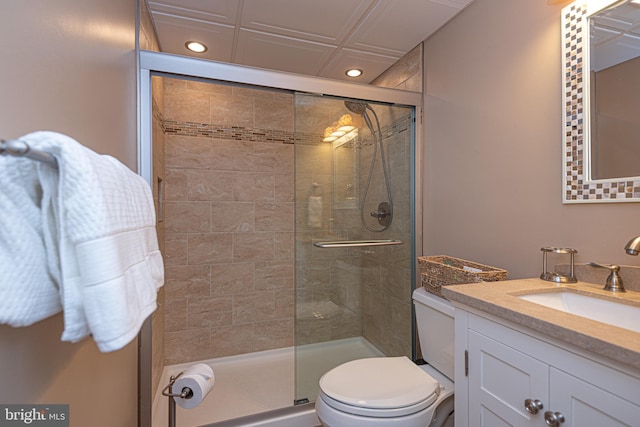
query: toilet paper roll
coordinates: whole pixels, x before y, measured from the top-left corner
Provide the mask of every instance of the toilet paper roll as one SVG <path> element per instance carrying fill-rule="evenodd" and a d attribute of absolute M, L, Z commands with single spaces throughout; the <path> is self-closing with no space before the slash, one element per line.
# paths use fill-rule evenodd
<path fill-rule="evenodd" d="M 171 391 L 175 394 L 180 394 L 184 388 L 188 388 L 192 391 L 192 395 L 185 397 L 187 398 L 174 397 L 175 402 L 181 407 L 185 409 L 191 409 L 198 406 L 215 385 L 215 376 L 211 367 L 206 364 L 195 364 L 185 370 L 183 374 L 177 378 Z"/>

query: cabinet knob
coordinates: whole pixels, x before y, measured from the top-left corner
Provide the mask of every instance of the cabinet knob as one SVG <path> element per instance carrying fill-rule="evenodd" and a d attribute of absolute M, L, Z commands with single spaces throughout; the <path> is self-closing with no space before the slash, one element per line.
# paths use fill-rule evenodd
<path fill-rule="evenodd" d="M 554 412 L 548 411 L 544 413 L 544 416 L 545 422 L 548 426 L 553 427 L 559 427 L 559 425 L 565 421 L 565 419 L 563 415 L 559 412 Z"/>
<path fill-rule="evenodd" d="M 524 406 L 526 411 L 531 414 L 537 414 L 539 410 L 543 410 L 543 405 L 541 401 L 537 399 L 526 399 L 524 402 Z"/>

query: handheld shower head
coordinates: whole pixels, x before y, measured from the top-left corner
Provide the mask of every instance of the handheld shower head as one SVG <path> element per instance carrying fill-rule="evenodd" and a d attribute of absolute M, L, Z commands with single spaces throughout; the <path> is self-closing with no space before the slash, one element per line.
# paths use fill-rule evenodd
<path fill-rule="evenodd" d="M 344 103 L 347 109 L 356 114 L 363 115 L 366 111 L 368 104 L 364 102 L 354 101 L 346 101 L 345 99 Z"/>

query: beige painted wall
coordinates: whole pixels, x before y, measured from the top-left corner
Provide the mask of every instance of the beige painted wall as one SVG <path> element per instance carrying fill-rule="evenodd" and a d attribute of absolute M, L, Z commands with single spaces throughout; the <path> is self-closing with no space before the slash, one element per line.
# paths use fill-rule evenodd
<path fill-rule="evenodd" d="M 0 1 L 0 54 L 2 58 L 2 77 L 0 84 L 0 137 L 13 138 L 34 130 L 49 129 L 67 134 L 100 153 L 113 155 L 134 169 L 136 164 L 135 92 L 135 2 L 128 0 L 56 0 Z M 71 424 L 75 426 L 133 426 L 137 424 L 137 346 L 135 342 L 115 353 L 101 354 L 90 338 L 77 344 L 61 343 L 62 317 L 58 315 L 22 329 L 0 326 L 0 377 L 5 385 L 0 392 L 0 403 L 69 403 Z M 10 218 L 3 218 L 2 227 L 10 223 Z"/>
<path fill-rule="evenodd" d="M 562 205 L 561 200 L 561 138 L 562 126 L 561 99 L 560 6 L 549 6 L 543 1 L 476 0 L 472 4 L 425 43 L 425 120 L 424 253 L 452 255 L 505 268 L 510 272 L 510 278 L 532 277 L 541 274 L 542 264 L 540 248 L 544 246 L 568 246 L 578 249 L 577 262 L 595 261 L 639 266 L 640 259 L 626 255 L 622 247 L 630 238 L 640 233 L 640 205 L 635 203 Z"/>

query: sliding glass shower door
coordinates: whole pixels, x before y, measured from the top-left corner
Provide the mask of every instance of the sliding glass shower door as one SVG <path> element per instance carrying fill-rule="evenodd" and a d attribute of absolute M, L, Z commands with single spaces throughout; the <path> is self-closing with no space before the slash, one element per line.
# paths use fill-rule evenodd
<path fill-rule="evenodd" d="M 317 395 L 319 379 L 325 372 L 344 362 L 362 357 L 412 355 L 412 314 L 411 293 L 414 286 L 414 160 L 415 140 L 413 107 L 400 106 L 308 94 L 295 94 L 295 305 L 296 400 L 300 402 L 313 401 Z"/>

